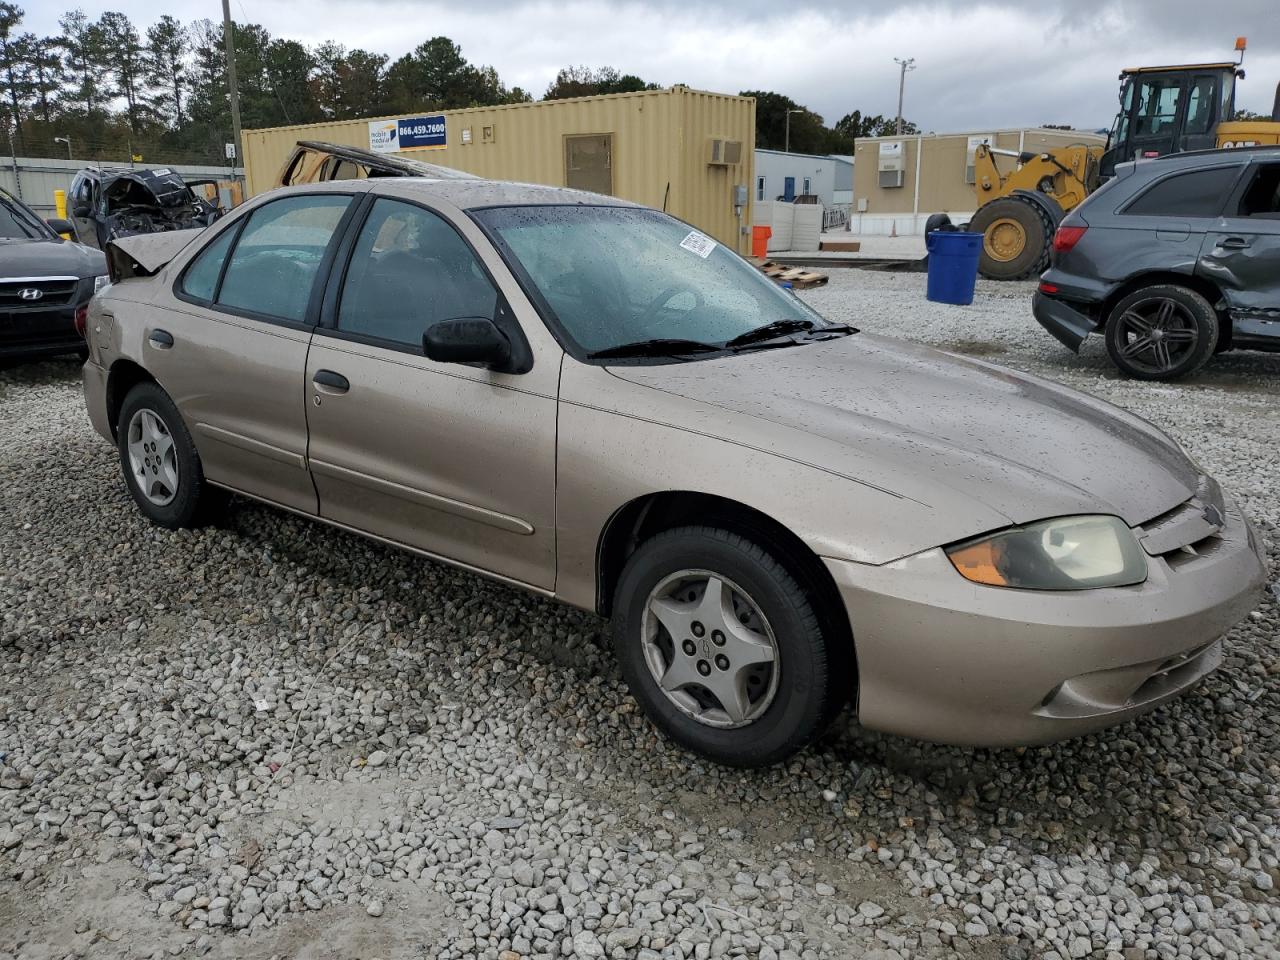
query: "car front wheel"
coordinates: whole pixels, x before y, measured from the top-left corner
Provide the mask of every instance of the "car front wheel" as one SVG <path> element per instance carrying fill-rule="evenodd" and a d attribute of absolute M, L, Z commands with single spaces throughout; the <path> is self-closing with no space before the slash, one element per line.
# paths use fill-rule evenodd
<path fill-rule="evenodd" d="M 120 460 L 127 487 L 142 513 L 155 524 L 173 529 L 198 526 L 207 521 L 214 509 L 225 501 L 225 494 L 207 484 L 196 448 L 171 398 L 156 383 L 144 382 L 132 387 L 122 404 L 117 424 L 117 441 Z"/>
<path fill-rule="evenodd" d="M 841 688 L 841 673 L 830 653 L 810 597 L 787 567 L 764 548 L 735 533 L 711 527 L 686 527 L 663 532 L 644 542 L 629 559 L 619 581 L 614 607 L 614 645 L 624 676 L 649 718 L 677 743 L 716 762 L 739 767 L 761 766 L 783 761 L 818 737 L 843 704 L 848 692 Z"/>
<path fill-rule="evenodd" d="M 1121 300 L 1112 311 L 1106 323 L 1105 338 L 1108 352 L 1116 366 L 1131 377 L 1146 380 L 1170 380 L 1189 375 L 1201 369 L 1215 353 L 1219 335 L 1218 317 L 1212 305 L 1197 291 L 1175 284 L 1157 284 L 1137 290 Z"/>

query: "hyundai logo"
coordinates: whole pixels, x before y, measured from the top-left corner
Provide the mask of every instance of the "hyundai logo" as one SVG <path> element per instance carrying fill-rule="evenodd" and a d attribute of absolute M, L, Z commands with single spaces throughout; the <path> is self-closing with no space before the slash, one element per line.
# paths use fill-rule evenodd
<path fill-rule="evenodd" d="M 43 293 L 41 289 L 34 287 L 28 287 L 19 290 L 18 295 L 21 300 L 26 301 L 36 301 L 42 299 Z"/>

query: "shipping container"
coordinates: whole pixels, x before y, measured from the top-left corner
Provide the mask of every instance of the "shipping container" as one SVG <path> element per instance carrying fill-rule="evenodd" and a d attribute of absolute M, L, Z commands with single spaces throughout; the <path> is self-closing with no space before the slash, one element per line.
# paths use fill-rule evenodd
<path fill-rule="evenodd" d="M 281 168 L 299 140 L 317 140 L 408 156 L 490 178 L 586 189 L 665 210 L 742 253 L 748 253 L 755 122 L 755 99 L 692 90 L 678 85 L 670 89 L 488 107 L 243 131 L 242 143 L 249 195 L 276 187 Z"/>

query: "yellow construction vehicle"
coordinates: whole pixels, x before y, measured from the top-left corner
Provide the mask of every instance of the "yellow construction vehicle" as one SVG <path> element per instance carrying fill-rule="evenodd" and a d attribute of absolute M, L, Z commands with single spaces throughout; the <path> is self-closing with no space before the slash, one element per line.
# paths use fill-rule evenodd
<path fill-rule="evenodd" d="M 1062 218 L 1114 173 L 1116 164 L 1190 150 L 1238 147 L 1280 143 L 1280 85 L 1271 120 L 1234 121 L 1236 81 L 1243 78 L 1244 37 L 1235 42 L 1240 57 L 1233 62 L 1124 69 L 1120 75 L 1120 108 L 1104 146 L 1077 144 L 1037 153 L 1002 150 L 983 144 L 974 150 L 976 212 L 965 229 L 985 234 L 979 272 L 991 279 L 1020 279 L 1037 275 L 1047 267 L 1053 235 Z M 945 215 L 934 215 L 925 228 L 930 230 L 949 222 Z"/>

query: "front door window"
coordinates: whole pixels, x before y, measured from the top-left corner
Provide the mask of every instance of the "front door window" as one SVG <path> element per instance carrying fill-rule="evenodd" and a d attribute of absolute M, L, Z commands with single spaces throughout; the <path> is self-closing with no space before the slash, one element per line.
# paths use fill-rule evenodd
<path fill-rule="evenodd" d="M 493 320 L 497 313 L 498 291 L 457 231 L 441 217 L 420 207 L 388 199 L 377 199 L 362 228 L 353 253 L 339 307 L 337 322 L 338 330 L 420 349 L 425 329 L 440 320 L 480 317 Z"/>

